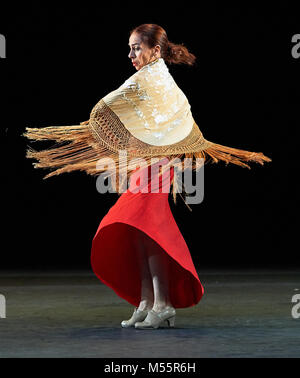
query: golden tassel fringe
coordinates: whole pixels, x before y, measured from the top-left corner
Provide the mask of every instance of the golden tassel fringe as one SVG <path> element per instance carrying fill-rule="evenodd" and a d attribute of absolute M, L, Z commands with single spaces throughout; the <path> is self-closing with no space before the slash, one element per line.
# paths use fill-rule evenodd
<path fill-rule="evenodd" d="M 35 168 L 50 168 L 53 170 L 45 176 L 44 179 L 67 172 L 78 170 L 83 171 L 91 175 L 99 175 L 101 171 L 107 171 L 107 177 L 113 176 L 118 180 L 119 174 L 125 174 L 127 178 L 130 178 L 132 172 L 129 171 L 136 169 L 136 165 L 130 165 L 130 155 L 123 157 L 117 153 L 109 150 L 106 146 L 95 139 L 86 121 L 79 125 L 69 126 L 53 126 L 42 128 L 26 128 L 26 132 L 22 135 L 29 139 L 37 141 L 53 140 L 57 142 L 51 147 L 38 152 L 29 146 L 25 157 L 37 160 L 37 162 L 33 164 Z M 216 164 L 219 160 L 251 169 L 247 162 L 254 162 L 262 165 L 266 162 L 271 162 L 271 159 L 267 157 L 262 153 L 258 153 L 229 147 L 209 142 L 209 146 L 205 150 L 168 156 L 155 156 L 157 159 L 169 158 L 169 163 L 163 167 L 160 175 L 170 166 L 186 168 L 183 164 L 183 158 L 191 158 L 191 168 L 196 171 L 200 167 L 196 163 L 196 158 L 202 158 L 205 163 L 211 161 Z M 182 189 L 182 182 L 179 182 L 179 176 L 174 174 L 171 184 L 171 189 L 173 196 L 174 203 L 176 203 L 176 195 L 180 186 Z M 109 171 L 108 166 L 98 169 L 96 165 L 100 158 L 103 163 L 109 164 L 111 159 L 113 159 L 116 171 Z M 142 158 L 148 168 L 153 163 L 153 156 L 147 156 Z M 113 189 L 120 194 L 121 183 L 117 182 Z M 172 163 L 174 158 L 179 158 L 179 162 Z"/>
<path fill-rule="evenodd" d="M 205 154 L 210 156 L 214 163 L 216 163 L 220 160 L 225 161 L 227 165 L 229 163 L 235 164 L 250 169 L 252 168 L 244 162 L 253 162 L 258 163 L 262 165 L 266 162 L 271 162 L 272 160 L 261 152 L 257 153 L 225 146 L 216 143 L 212 143 L 211 146 L 204 150 L 196 153 L 195 154 L 196 157 L 204 158 L 206 160 Z"/>

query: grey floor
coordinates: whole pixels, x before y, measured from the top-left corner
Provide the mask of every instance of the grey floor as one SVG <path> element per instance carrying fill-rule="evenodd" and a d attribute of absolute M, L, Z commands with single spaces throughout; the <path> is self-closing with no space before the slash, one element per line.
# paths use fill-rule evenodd
<path fill-rule="evenodd" d="M 100 282 L 92 272 L 75 271 L 69 272 L 0 272 L 0 293 L 6 297 L 6 318 L 0 318 L 0 357 L 137 357 L 212 357 L 300 357 L 300 318 L 294 318 L 291 312 L 294 305 L 291 300 L 294 294 L 300 294 L 300 271 L 285 270 L 229 271 L 197 270 L 205 291 L 204 297 L 195 307 L 177 310 L 175 329 L 142 330 L 121 328 L 120 322 L 131 317 L 133 307 Z"/>

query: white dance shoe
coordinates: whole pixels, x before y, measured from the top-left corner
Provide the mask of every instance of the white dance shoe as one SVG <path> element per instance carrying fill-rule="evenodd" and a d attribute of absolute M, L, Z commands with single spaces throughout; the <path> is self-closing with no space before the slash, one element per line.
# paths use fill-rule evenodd
<path fill-rule="evenodd" d="M 140 322 L 144 320 L 147 316 L 149 310 L 146 310 L 142 311 L 137 309 L 137 307 L 136 306 L 134 312 L 132 316 L 129 320 L 124 320 L 121 322 L 121 326 L 124 328 L 126 328 L 134 326 L 136 322 Z"/>
<path fill-rule="evenodd" d="M 135 328 L 140 329 L 156 329 L 163 326 L 163 327 L 167 327 L 172 328 L 175 326 L 175 322 L 176 312 L 175 308 L 168 306 L 163 311 L 157 312 L 153 310 L 150 310 L 147 315 L 144 321 L 142 322 L 136 322 L 135 324 Z"/>

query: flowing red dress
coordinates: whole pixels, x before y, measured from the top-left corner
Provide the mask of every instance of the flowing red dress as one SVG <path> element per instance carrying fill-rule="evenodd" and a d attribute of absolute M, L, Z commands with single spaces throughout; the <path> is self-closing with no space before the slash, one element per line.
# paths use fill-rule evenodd
<path fill-rule="evenodd" d="M 170 300 L 174 308 L 184 308 L 196 305 L 203 296 L 204 290 L 197 273 L 188 247 L 177 225 L 170 208 L 168 199 L 170 184 L 174 174 L 173 166 L 159 177 L 150 173 L 152 167 L 160 163 L 156 163 L 150 167 L 136 170 L 130 180 L 128 189 L 119 198 L 103 218 L 92 241 L 91 262 L 92 268 L 96 276 L 105 284 L 114 290 L 116 294 L 138 308 L 141 298 L 141 279 L 137 262 L 138 258 L 137 254 L 142 252 L 138 249 L 136 241 L 137 233 L 144 238 L 151 238 L 153 242 L 153 248 L 157 248 L 159 253 L 167 254 L 169 285 Z M 141 180 L 146 179 L 146 185 L 141 185 Z"/>

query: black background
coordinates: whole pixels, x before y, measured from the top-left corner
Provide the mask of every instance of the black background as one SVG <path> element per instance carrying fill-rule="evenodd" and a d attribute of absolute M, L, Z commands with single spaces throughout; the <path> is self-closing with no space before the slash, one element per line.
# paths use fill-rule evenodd
<path fill-rule="evenodd" d="M 43 180 L 46 171 L 33 169 L 32 160 L 24 158 L 27 144 L 41 150 L 46 144 L 30 142 L 21 136 L 26 127 L 43 127 L 53 125 L 72 125 L 88 119 L 92 107 L 105 95 L 118 87 L 136 71 L 128 58 L 129 30 L 143 23 L 157 23 L 166 30 L 170 41 L 184 44 L 198 57 L 196 66 L 168 66 L 172 75 L 189 100 L 194 118 L 206 139 L 224 145 L 263 153 L 273 161 L 262 166 L 252 163 L 252 170 L 222 163 L 205 166 L 205 187 L 204 200 L 201 204 L 193 205 L 191 213 L 181 199 L 174 205 L 170 196 L 169 201 L 175 219 L 190 249 L 196 268 L 215 267 L 246 268 L 295 267 L 300 265 L 298 238 L 297 206 L 298 202 L 298 150 L 300 59 L 294 59 L 291 54 L 293 35 L 300 33 L 300 16 L 296 9 L 288 5 L 266 9 L 258 6 L 196 6 L 199 2 L 115 2 L 87 2 L 55 5 L 33 4 L 13 5 L 0 14 L 0 34 L 6 35 L 7 57 L 0 60 L 1 84 L 1 140 L 2 238 L 0 260 L 0 268 L 90 268 L 90 252 L 92 239 L 102 218 L 118 198 L 117 194 L 99 194 L 96 189 L 96 179 L 79 171 Z"/>

